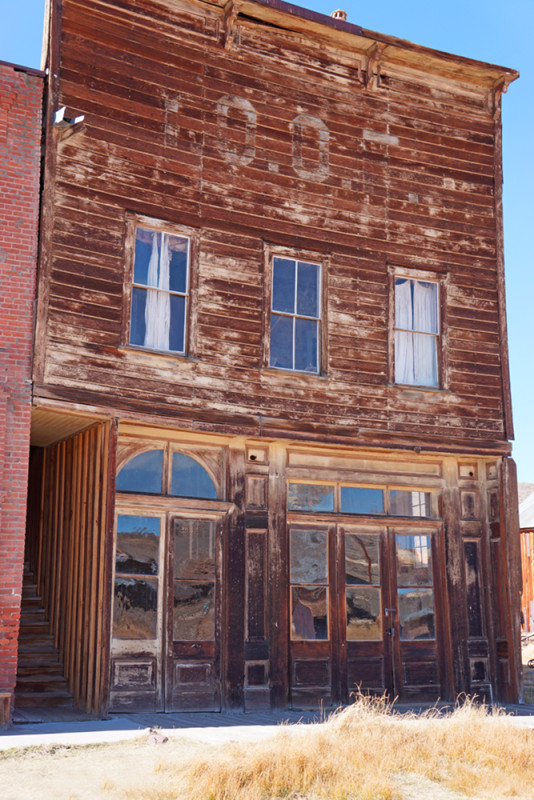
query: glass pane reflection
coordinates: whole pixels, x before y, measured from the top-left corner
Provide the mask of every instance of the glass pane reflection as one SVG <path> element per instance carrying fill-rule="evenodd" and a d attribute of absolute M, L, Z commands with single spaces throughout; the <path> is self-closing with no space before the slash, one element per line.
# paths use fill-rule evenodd
<path fill-rule="evenodd" d="M 369 535 L 345 534 L 345 562 L 346 584 L 350 585 L 363 584 L 380 584 L 378 536 Z"/>
<path fill-rule="evenodd" d="M 352 641 L 363 640 L 380 640 L 382 636 L 381 607 L 380 588 L 359 587 L 357 588 L 346 588 L 347 639 Z"/>
<path fill-rule="evenodd" d="M 291 591 L 291 601 L 292 617 L 291 636 L 292 640 L 328 640 L 327 606 L 327 591 L 326 587 L 319 588 L 294 586 Z"/>
<path fill-rule="evenodd" d="M 408 589 L 398 589 L 400 639 L 405 640 L 414 640 L 435 639 L 435 631 L 434 593 L 432 588 L 421 589 L 412 588 Z"/>
<path fill-rule="evenodd" d="M 117 573 L 149 575 L 158 575 L 160 519 L 156 518 L 125 515 L 119 515 L 117 523 L 117 534 L 115 568 Z"/>
<path fill-rule="evenodd" d="M 431 513 L 430 492 L 394 490 L 390 490 L 390 514 L 396 516 L 431 517 Z"/>
<path fill-rule="evenodd" d="M 125 577 L 116 577 L 114 587 L 113 622 L 113 637 L 120 639 L 157 639 L 157 579 L 141 579 Z"/>
<path fill-rule="evenodd" d="M 196 584 L 179 581 L 174 581 L 174 590 L 173 640 L 178 641 L 212 641 L 214 637 L 214 616 L 215 588 L 213 583 Z"/>
<path fill-rule="evenodd" d="M 288 490 L 288 506 L 289 510 L 302 511 L 333 511 L 334 507 L 334 487 L 308 484 L 294 484 L 290 483 Z"/>
<path fill-rule="evenodd" d="M 163 450 L 152 450 L 140 454 L 134 457 L 122 467 L 117 476 L 116 487 L 117 491 L 124 491 L 141 493 L 160 494 L 162 491 L 162 482 Z"/>
<path fill-rule="evenodd" d="M 431 537 L 423 535 L 414 535 L 412 536 L 396 536 L 397 566 L 397 576 L 398 584 L 402 586 L 431 586 L 433 582 L 432 577 Z"/>
<path fill-rule="evenodd" d="M 343 513 L 366 514 L 384 514 L 384 508 L 383 489 L 359 487 L 349 487 L 341 486 L 341 510 Z"/>
<path fill-rule="evenodd" d="M 174 496 L 213 499 L 217 499 L 217 494 L 214 483 L 205 468 L 199 462 L 183 453 L 174 452 L 172 458 L 171 494 Z"/>
<path fill-rule="evenodd" d="M 196 580 L 215 579 L 215 525 L 212 521 L 206 520 L 191 521 L 187 520 L 177 520 L 175 524 L 175 531 L 174 574 L 175 578 Z"/>
<path fill-rule="evenodd" d="M 324 584 L 328 583 L 327 535 L 326 531 L 313 531 L 291 530 L 291 561 L 290 574 L 292 583 L 317 584 Z"/>

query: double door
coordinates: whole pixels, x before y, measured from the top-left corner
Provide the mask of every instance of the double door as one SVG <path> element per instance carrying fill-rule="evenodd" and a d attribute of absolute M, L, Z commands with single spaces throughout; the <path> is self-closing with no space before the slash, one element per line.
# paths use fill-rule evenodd
<path fill-rule="evenodd" d="M 220 623 L 221 521 L 214 517 L 196 518 L 174 514 L 152 514 L 119 513 L 117 520 L 111 662 L 111 710 L 211 711 L 220 710 Z"/>
<path fill-rule="evenodd" d="M 440 595 L 436 590 L 439 573 L 439 528 L 417 526 L 339 525 L 329 527 L 293 525 L 289 529 L 290 549 L 290 682 L 291 702 L 294 707 L 318 706 L 350 701 L 351 695 L 358 690 L 375 694 L 387 694 L 405 701 L 435 700 L 444 694 L 444 679 L 440 659 L 441 620 Z"/>

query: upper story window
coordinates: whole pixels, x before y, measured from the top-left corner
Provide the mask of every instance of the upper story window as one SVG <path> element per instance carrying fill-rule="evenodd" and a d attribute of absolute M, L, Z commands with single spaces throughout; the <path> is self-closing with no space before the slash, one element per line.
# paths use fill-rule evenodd
<path fill-rule="evenodd" d="M 412 278 L 402 275 L 396 275 L 394 280 L 395 294 L 395 319 L 394 323 L 395 337 L 394 374 L 396 383 L 432 387 L 439 387 L 439 345 L 440 331 L 439 308 L 439 282 Z"/>
<path fill-rule="evenodd" d="M 276 368 L 304 372 L 319 373 L 321 366 L 320 362 L 321 338 L 321 264 L 279 256 L 273 256 L 272 267 L 272 284 L 270 326 L 270 346 L 269 365 Z"/>
<path fill-rule="evenodd" d="M 183 354 L 186 350 L 187 320 L 190 274 L 190 237 L 183 235 L 138 226 L 135 231 L 135 244 L 131 296 L 131 307 L 129 337 L 129 344 L 159 351 Z"/>

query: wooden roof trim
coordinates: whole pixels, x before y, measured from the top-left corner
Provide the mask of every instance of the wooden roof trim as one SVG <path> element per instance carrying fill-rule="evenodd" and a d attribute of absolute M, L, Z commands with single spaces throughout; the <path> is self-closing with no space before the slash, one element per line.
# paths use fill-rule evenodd
<path fill-rule="evenodd" d="M 226 14 L 241 15 L 300 33 L 325 37 L 334 41 L 337 45 L 358 51 L 362 56 L 373 56 L 379 50 L 381 61 L 391 67 L 409 67 L 419 72 L 434 73 L 445 79 L 472 83 L 491 90 L 497 83 L 502 84 L 504 92 L 511 82 L 520 76 L 518 71 L 421 46 L 405 40 L 368 30 L 356 25 L 279 0 L 230 0 L 224 6 Z M 204 0 L 207 4 L 220 6 L 217 0 Z"/>

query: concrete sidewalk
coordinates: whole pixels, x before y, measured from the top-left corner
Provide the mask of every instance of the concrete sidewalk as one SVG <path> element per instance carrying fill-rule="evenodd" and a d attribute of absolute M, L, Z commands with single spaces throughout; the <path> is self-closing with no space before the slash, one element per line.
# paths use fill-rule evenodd
<path fill-rule="evenodd" d="M 0 734 L 0 750 L 33 746 L 48 746 L 59 745 L 70 746 L 116 742 L 141 737 L 153 731 L 164 737 L 186 738 L 210 744 L 218 744 L 231 741 L 255 742 L 276 734 L 282 725 L 289 725 L 300 730 L 306 725 L 323 722 L 326 715 L 318 712 L 305 712 L 286 711 L 278 712 L 235 713 L 229 712 L 209 713 L 143 714 L 112 715 L 106 720 L 91 719 L 50 722 L 16 724 Z"/>
<path fill-rule="evenodd" d="M 71 746 L 117 742 L 141 737 L 153 731 L 156 736 L 185 738 L 210 744 L 220 744 L 232 741 L 251 742 L 260 741 L 276 734 L 282 726 L 289 726 L 292 733 L 297 734 L 311 724 L 321 724 L 333 711 L 322 712 L 304 711 L 271 711 L 249 713 L 233 712 L 209 713 L 142 714 L 112 715 L 106 720 L 89 719 L 17 724 L 0 734 L 0 750 L 33 746 Z M 534 728 L 534 705 L 517 705 L 503 707 L 512 723 L 520 727 Z M 400 706 L 393 707 L 398 713 L 421 712 L 429 708 Z M 454 707 L 449 704 L 439 708 L 445 713 Z"/>

